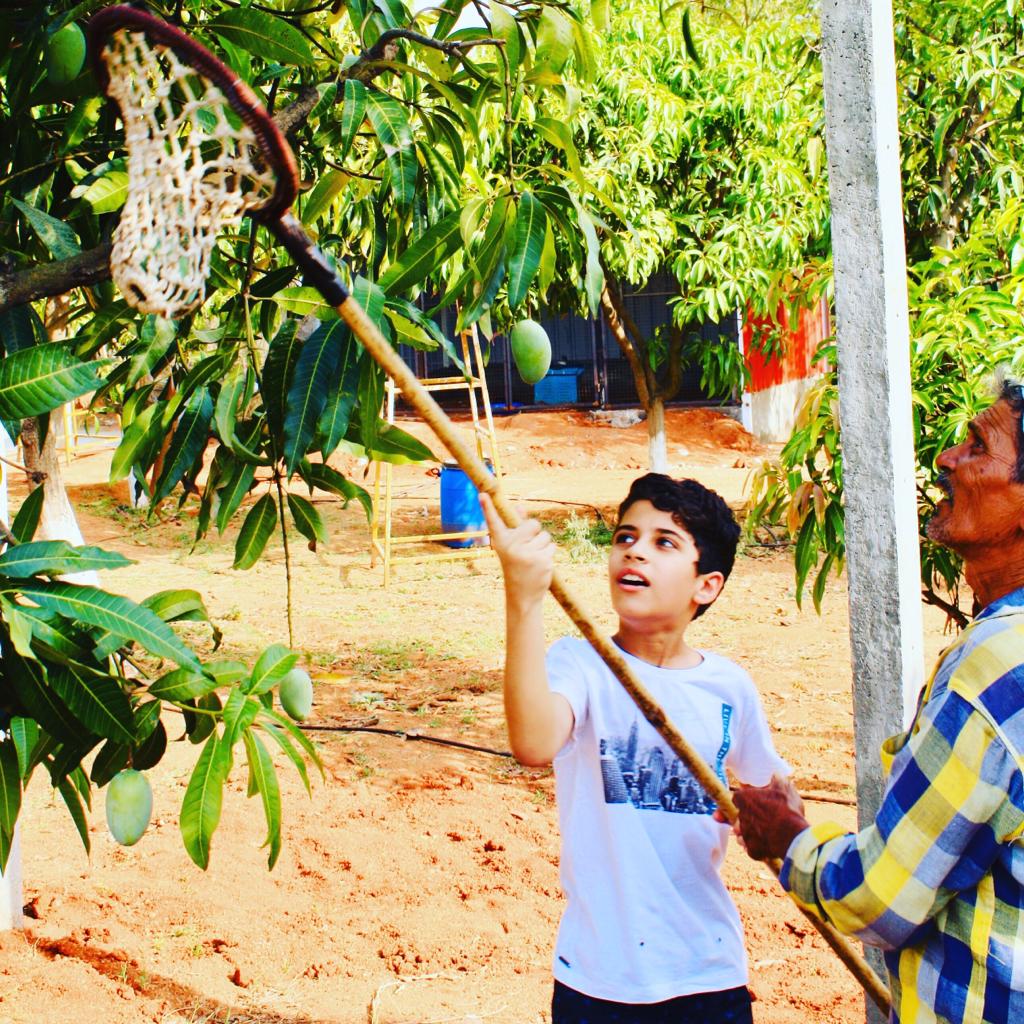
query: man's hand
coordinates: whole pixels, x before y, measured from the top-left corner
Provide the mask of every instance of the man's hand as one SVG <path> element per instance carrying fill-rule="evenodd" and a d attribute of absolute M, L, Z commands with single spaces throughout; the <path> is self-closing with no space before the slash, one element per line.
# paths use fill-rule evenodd
<path fill-rule="evenodd" d="M 556 547 L 551 537 L 535 520 L 527 519 L 514 529 L 507 527 L 497 511 L 489 495 L 481 493 L 479 497 L 490 535 L 491 544 L 500 560 L 505 580 L 507 598 L 511 603 L 528 605 L 542 600 L 551 584 Z"/>
<path fill-rule="evenodd" d="M 774 776 L 769 784 L 763 787 L 742 786 L 733 793 L 733 798 L 740 815 L 733 829 L 752 858 L 759 860 L 784 858 L 794 838 L 810 825 L 803 813 L 803 802 L 790 779 Z"/>

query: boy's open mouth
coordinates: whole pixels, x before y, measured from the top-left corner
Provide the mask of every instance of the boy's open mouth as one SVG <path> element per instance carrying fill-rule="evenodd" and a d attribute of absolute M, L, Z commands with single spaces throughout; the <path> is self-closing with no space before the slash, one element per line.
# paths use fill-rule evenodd
<path fill-rule="evenodd" d="M 617 581 L 620 585 L 628 587 L 649 587 L 648 581 L 638 573 L 630 571 L 620 574 Z"/>

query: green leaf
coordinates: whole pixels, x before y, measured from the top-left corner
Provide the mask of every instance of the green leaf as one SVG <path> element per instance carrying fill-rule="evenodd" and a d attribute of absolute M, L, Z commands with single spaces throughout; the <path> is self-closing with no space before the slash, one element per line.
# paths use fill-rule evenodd
<path fill-rule="evenodd" d="M 268 861 L 268 870 L 273 868 L 278 858 L 281 847 L 281 798 L 279 784 L 274 766 L 268 751 L 259 738 L 249 728 L 241 734 L 246 750 L 249 769 L 249 795 L 257 792 L 260 794 L 267 826 L 267 835 L 263 845 L 269 848 Z"/>
<path fill-rule="evenodd" d="M 549 71 L 560 74 L 564 68 L 573 47 L 573 35 L 572 22 L 569 17 L 556 8 L 545 7 L 542 12 L 537 31 L 537 41 L 534 59 L 534 71 Z"/>
<path fill-rule="evenodd" d="M 684 9 L 682 20 L 682 33 L 686 52 L 690 58 L 698 68 L 703 68 L 703 62 L 699 52 L 695 44 L 692 32 L 690 16 L 690 9 L 688 5 Z"/>
<path fill-rule="evenodd" d="M 141 605 L 150 610 L 165 622 L 180 621 L 196 621 L 209 622 L 209 616 L 201 596 L 197 591 L 189 589 L 170 589 L 152 594 L 142 601 Z"/>
<path fill-rule="evenodd" d="M 80 197 L 92 207 L 92 212 L 97 215 L 116 211 L 124 205 L 128 194 L 129 175 L 125 170 L 111 169 L 96 179 L 80 193 Z"/>
<path fill-rule="evenodd" d="M 325 459 L 332 453 L 348 431 L 351 414 L 357 399 L 360 372 L 359 359 L 361 347 L 350 332 L 344 344 L 336 371 L 336 386 L 333 394 L 329 396 L 317 424 L 316 430 L 319 435 L 322 455 Z"/>
<path fill-rule="evenodd" d="M 196 463 L 205 449 L 209 438 L 209 428 L 213 417 L 214 405 L 208 388 L 201 387 L 191 395 L 174 431 L 161 473 L 154 488 L 153 505 L 162 500 Z"/>
<path fill-rule="evenodd" d="M 204 667 L 207 674 L 212 676 L 216 679 L 218 687 L 234 685 L 249 675 L 249 669 L 245 664 L 239 661 L 225 659 L 206 663 Z"/>
<path fill-rule="evenodd" d="M 389 294 L 396 294 L 424 281 L 444 263 L 460 246 L 462 239 L 460 224 L 461 211 L 455 211 L 428 229 L 414 241 L 377 281 L 378 286 Z"/>
<path fill-rule="evenodd" d="M 40 662 L 24 658 L 12 646 L 4 650 L 4 679 L 13 689 L 18 701 L 33 719 L 54 738 L 63 742 L 76 742 L 81 736 L 81 724 L 59 699 L 46 680 L 45 670 Z"/>
<path fill-rule="evenodd" d="M 107 740 L 94 758 L 90 771 L 90 780 L 98 787 L 102 787 L 108 784 L 114 776 L 129 765 L 129 761 L 132 751 L 128 744 L 120 744 Z"/>
<path fill-rule="evenodd" d="M 208 738 L 190 778 L 183 801 L 180 817 L 180 829 L 184 844 L 191 859 L 201 868 L 205 870 L 209 862 L 211 838 L 219 823 L 223 797 L 223 788 L 231 766 L 230 747 L 223 745 L 215 732 Z"/>
<path fill-rule="evenodd" d="M 416 194 L 416 184 L 419 166 L 414 149 L 400 149 L 386 156 L 390 174 L 390 182 L 399 215 L 405 215 L 410 211 Z"/>
<path fill-rule="evenodd" d="M 64 344 L 56 342 L 34 346 L 8 355 L 0 361 L 0 419 L 17 420 L 44 414 L 75 398 L 98 389 L 103 382 L 96 376 L 96 364 L 81 362 L 75 358 Z"/>
<path fill-rule="evenodd" d="M 32 306 L 27 304 L 12 306 L 0 312 L 0 342 L 4 354 L 9 355 L 17 351 L 47 340 L 46 332 Z"/>
<path fill-rule="evenodd" d="M 249 369 L 236 364 L 230 371 L 220 387 L 215 405 L 213 422 L 217 435 L 223 443 L 230 446 L 235 436 L 235 424 L 240 415 L 239 405 L 248 390 Z"/>
<path fill-rule="evenodd" d="M 149 374 L 165 356 L 177 337 L 177 326 L 175 321 L 151 314 L 143 320 L 137 345 L 132 347 L 134 354 L 128 372 L 126 384 L 130 387 Z"/>
<path fill-rule="evenodd" d="M 584 279 L 584 286 L 590 310 L 593 317 L 599 317 L 601 295 L 604 288 L 604 274 L 600 260 L 600 246 L 592 218 L 581 205 L 577 205 L 577 211 L 586 246 L 586 269 Z"/>
<path fill-rule="evenodd" d="M 280 306 L 282 310 L 293 313 L 301 317 L 311 315 L 322 321 L 337 317 L 335 309 L 325 300 L 320 292 L 315 288 L 303 286 L 298 286 L 284 289 L 272 295 L 272 301 Z"/>
<path fill-rule="evenodd" d="M 482 281 L 478 290 L 471 301 L 466 304 L 461 311 L 457 324 L 457 329 L 462 331 L 478 321 L 489 309 L 505 276 L 504 248 L 500 248 L 494 252 L 494 262 L 489 268 L 489 276 Z"/>
<path fill-rule="evenodd" d="M 20 775 L 22 779 L 26 779 L 30 771 L 32 754 L 40 737 L 40 730 L 38 724 L 32 718 L 15 717 L 10 720 L 8 728 L 17 751 Z"/>
<path fill-rule="evenodd" d="M 146 407 L 140 414 L 136 416 L 125 430 L 112 458 L 109 478 L 111 483 L 126 478 L 135 466 L 144 467 L 148 460 L 147 453 L 153 452 L 165 434 L 161 420 L 162 402 Z"/>
<path fill-rule="evenodd" d="M 344 97 L 341 121 L 341 127 L 335 159 L 342 163 L 347 156 L 356 135 L 365 118 L 367 102 L 367 93 L 365 85 L 357 79 L 349 78 L 344 82 Z"/>
<path fill-rule="evenodd" d="M 317 488 L 343 497 L 345 507 L 351 499 L 356 498 L 363 507 L 369 521 L 373 516 L 372 500 L 366 490 L 349 480 L 332 467 L 321 463 L 307 463 L 303 474 L 311 490 Z"/>
<path fill-rule="evenodd" d="M 65 541 L 39 541 L 23 543 L 10 547 L 0 555 L 0 574 L 13 578 L 20 579 L 39 574 L 60 575 L 94 570 L 98 571 L 118 568 L 135 563 L 118 553 L 109 552 L 97 547 L 84 546 L 76 547 Z"/>
<path fill-rule="evenodd" d="M 264 707 L 263 714 L 276 722 L 295 740 L 319 769 L 323 778 L 323 766 L 315 747 L 306 734 L 300 729 L 296 723 L 272 707 Z M 263 725 L 267 724 L 264 718 Z"/>
<path fill-rule="evenodd" d="M 233 467 L 226 482 L 219 490 L 219 504 L 217 508 L 216 523 L 218 531 L 221 535 L 228 523 L 252 487 L 255 476 L 256 467 L 247 463 L 238 462 Z"/>
<path fill-rule="evenodd" d="M 491 32 L 494 37 L 505 42 L 504 50 L 509 67 L 510 75 L 514 83 L 521 59 L 521 42 L 518 24 L 515 18 L 500 4 L 495 0 L 491 0 L 489 8 Z"/>
<path fill-rule="evenodd" d="M 253 669 L 248 684 L 242 688 L 247 693 L 259 695 L 270 690 L 298 661 L 298 654 L 281 644 L 273 644 L 262 652 Z"/>
<path fill-rule="evenodd" d="M 148 687 L 148 694 L 163 701 L 183 702 L 204 696 L 214 690 L 219 684 L 218 680 L 202 673 L 188 669 L 175 669 L 152 681 Z"/>
<path fill-rule="evenodd" d="M 399 210 L 402 214 L 410 209 L 415 193 L 418 165 L 413 144 L 412 131 L 404 112 L 396 99 L 377 90 L 371 90 L 367 96 L 367 115 L 385 153 L 391 176 L 391 186 Z"/>
<path fill-rule="evenodd" d="M 302 222 L 307 225 L 314 224 L 343 190 L 351 179 L 351 175 L 339 170 L 331 168 L 321 176 L 307 198 L 302 208 Z"/>
<path fill-rule="evenodd" d="M 337 379 L 338 367 L 350 333 L 348 325 L 343 320 L 333 320 L 319 325 L 304 343 L 296 364 L 286 401 L 284 427 L 284 454 L 288 476 L 292 474 L 296 465 L 304 456 L 315 434 L 317 423 L 327 403 L 331 386 Z"/>
<path fill-rule="evenodd" d="M 69 811 L 86 851 L 89 852 L 91 848 L 87 820 L 84 807 L 79 792 L 69 778 L 65 776 L 57 781 L 57 788 Z"/>
<path fill-rule="evenodd" d="M 311 502 L 300 496 L 289 493 L 287 499 L 290 511 L 297 530 L 315 546 L 317 542 L 326 543 L 328 539 L 326 528 L 320 515 Z"/>
<path fill-rule="evenodd" d="M 509 261 L 508 300 L 511 309 L 518 307 L 526 297 L 531 283 L 539 267 L 547 228 L 547 218 L 542 204 L 528 191 L 524 191 L 520 198 L 516 221 L 512 250 Z"/>
<path fill-rule="evenodd" d="M 23 214 L 35 233 L 46 247 L 55 260 L 65 260 L 77 255 L 82 251 L 77 234 L 69 225 L 30 205 L 12 196 L 9 201 Z"/>
<path fill-rule="evenodd" d="M 256 698 L 246 695 L 240 689 L 234 688 L 229 694 L 224 706 L 222 718 L 224 725 L 223 743 L 230 748 L 234 745 L 241 733 L 247 730 L 257 716 L 262 706 Z"/>
<path fill-rule="evenodd" d="M 271 494 L 266 494 L 257 501 L 246 516 L 236 542 L 233 568 L 247 570 L 257 562 L 272 534 L 276 525 L 277 510 Z"/>
<path fill-rule="evenodd" d="M 9 738 L 0 742 L 0 830 L 9 840 L 13 835 L 15 826 L 20 812 L 22 795 L 21 776 L 18 751 L 13 740 Z M 0 862 L 0 871 L 6 868 L 6 856 Z"/>
<path fill-rule="evenodd" d="M 71 619 L 97 626 L 129 641 L 134 641 L 156 656 L 169 659 L 184 667 L 199 669 L 199 662 L 195 654 L 184 645 L 167 625 L 151 611 L 119 595 L 111 594 L 93 587 L 58 581 L 46 582 L 30 580 L 19 583 L 20 591 L 44 608 L 54 611 Z"/>
<path fill-rule="evenodd" d="M 44 501 L 44 488 L 41 483 L 31 491 L 22 504 L 11 525 L 11 532 L 19 543 L 24 543 L 30 540 L 34 536 L 39 523 Z"/>
<path fill-rule="evenodd" d="M 581 187 L 588 187 L 586 181 L 576 146 L 573 137 L 572 130 L 566 123 L 550 118 L 538 118 L 535 122 L 535 127 L 550 143 L 563 151 L 572 174 Z"/>
<path fill-rule="evenodd" d="M 287 396 L 303 342 L 296 337 L 297 321 L 289 319 L 283 323 L 271 342 L 262 372 L 261 389 L 269 427 L 275 437 L 282 438 Z"/>
<path fill-rule="evenodd" d="M 367 450 L 371 446 L 381 422 L 380 415 L 383 405 L 385 388 L 383 372 L 373 359 L 364 356 L 360 364 L 360 377 L 358 387 L 358 397 L 360 412 L 359 431 L 358 440 Z"/>
<path fill-rule="evenodd" d="M 401 464 L 411 462 L 437 461 L 430 449 L 415 437 L 395 425 L 381 421 L 372 444 L 367 449 L 372 458 L 395 464 Z"/>
<path fill-rule="evenodd" d="M 388 155 L 400 149 L 411 147 L 413 141 L 412 130 L 401 106 L 398 101 L 386 93 L 374 89 L 367 92 L 367 114 L 384 151 Z"/>
<path fill-rule="evenodd" d="M 76 671 L 70 666 L 51 665 L 47 673 L 50 684 L 69 709 L 78 717 L 89 732 L 117 742 L 133 743 L 134 737 L 131 707 L 128 698 L 117 681 L 109 676 Z"/>
<path fill-rule="evenodd" d="M 209 30 L 253 55 L 289 66 L 306 66 L 315 62 L 307 40 L 301 31 L 282 18 L 251 8 L 231 9 L 223 12 L 206 26 Z"/>
<path fill-rule="evenodd" d="M 304 761 L 292 743 L 287 733 L 274 722 L 261 718 L 258 723 L 265 731 L 278 745 L 295 767 L 307 791 L 311 796 L 311 788 L 307 769 Z M 264 708 L 264 713 L 270 715 L 268 709 Z"/>
<path fill-rule="evenodd" d="M 294 265 L 285 265 L 271 270 L 255 281 L 250 290 L 250 294 L 255 298 L 268 299 L 287 286 L 296 277 L 297 269 Z"/>

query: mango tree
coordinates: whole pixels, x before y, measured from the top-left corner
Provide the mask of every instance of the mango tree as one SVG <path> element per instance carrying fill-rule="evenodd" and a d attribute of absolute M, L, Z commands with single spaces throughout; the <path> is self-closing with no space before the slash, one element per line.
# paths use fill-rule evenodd
<path fill-rule="evenodd" d="M 241 571 L 255 564 L 278 529 L 285 547 L 291 637 L 290 535 L 295 531 L 314 546 L 327 539 L 323 519 L 308 497 L 315 489 L 370 508 L 368 495 L 327 461 L 339 449 L 390 462 L 431 458 L 429 449 L 380 417 L 384 384 L 379 371 L 268 234 L 251 221 L 232 226 L 217 240 L 202 308 L 177 322 L 139 314 L 109 287 L 110 238 L 129 185 L 117 111 L 101 96 L 89 65 L 59 46 L 99 3 L 56 3 L 8 6 L 0 17 L 0 416 L 14 437 L 30 422 L 43 438 L 59 405 L 86 395 L 119 411 L 123 430 L 110 478 L 135 477 L 155 510 L 166 502 L 198 502 L 197 536 L 241 520 L 233 565 Z M 437 324 L 437 312 L 457 305 L 459 329 L 479 323 L 486 335 L 521 312 L 527 296 L 569 267 L 559 240 L 579 236 L 582 198 L 558 168 L 531 165 L 513 137 L 523 106 L 561 116 L 572 97 L 563 75 L 576 66 L 586 79 L 592 46 L 588 25 L 561 5 L 492 5 L 480 27 L 458 27 L 461 2 L 414 13 L 397 0 L 320 3 L 278 11 L 259 4 L 178 0 L 149 6 L 217 53 L 256 90 L 296 150 L 304 186 L 295 212 L 337 265 L 371 318 L 396 343 L 458 354 Z M 205 867 L 234 748 L 244 746 L 252 794 L 259 792 L 266 812 L 271 866 L 280 845 L 280 795 L 269 750 L 278 746 L 308 783 L 306 761 L 317 756 L 306 736 L 271 701 L 277 687 L 293 714 L 308 712 L 306 683 L 294 675 L 296 655 L 278 644 L 260 655 L 254 667 L 202 657 L 179 639 L 168 622 L 208 618 L 198 593 L 166 591 L 138 604 L 107 591 L 60 579 L 67 573 L 116 568 L 120 557 L 90 547 L 33 539 L 43 501 L 38 487 L 8 529 L 0 563 L 3 738 L 0 742 L 0 861 L 7 856 L 24 786 L 34 767 L 44 765 L 87 839 L 82 802 L 122 770 L 153 766 L 166 750 L 165 710 L 180 712 L 188 739 L 203 744 L 182 809 L 182 832 L 189 855 Z M 59 297 L 66 305 L 62 337 L 47 332 L 45 304 Z"/>
<path fill-rule="evenodd" d="M 1024 368 L 1021 324 L 1024 289 L 1024 238 L 1020 230 L 1024 193 L 1024 150 L 1019 131 L 1024 74 L 1017 60 L 1024 7 L 1018 0 L 979 3 L 966 8 L 945 0 L 935 3 L 901 0 L 895 8 L 904 204 L 909 274 L 910 329 L 915 441 L 919 468 L 917 486 L 921 536 L 923 596 L 962 626 L 969 616 L 960 606 L 961 567 L 958 557 L 928 541 L 923 528 L 937 500 L 935 459 L 941 451 L 964 438 L 967 422 L 992 399 L 993 374 L 1001 366 L 1019 374 Z M 754 483 L 749 520 L 751 527 L 780 524 L 794 540 L 798 598 L 813 575 L 812 596 L 817 606 L 831 574 L 841 572 L 844 560 L 842 454 L 836 381 L 832 375 L 809 394 L 796 428 L 777 462 L 766 465 Z"/>
<path fill-rule="evenodd" d="M 606 322 L 629 363 L 648 424 L 650 468 L 667 469 L 663 406 L 678 394 L 685 368 L 699 365 L 705 390 L 726 399 L 743 381 L 744 366 L 734 345 L 701 340 L 700 327 L 707 322 L 722 324 L 747 311 L 774 318 L 782 301 L 795 303 L 820 294 L 827 284 L 827 190 L 823 163 L 821 75 L 814 50 L 816 26 L 812 5 L 759 5 L 757 16 L 747 16 L 746 5 L 724 5 L 721 9 L 633 0 L 607 8 L 608 23 L 594 47 L 592 81 L 579 81 L 563 125 L 537 119 L 524 123 L 522 139 L 537 163 L 557 153 L 568 178 L 585 177 L 598 218 L 580 220 L 594 269 L 578 291 L 597 297 Z M 628 312 L 625 293 L 643 287 L 658 272 L 667 272 L 672 319 L 651 334 L 636 324 Z M 780 344 L 779 332 L 764 332 L 756 340 L 765 350 Z M 574 301 L 562 288 L 562 305 Z M 603 269 L 607 287 L 598 286 Z"/>

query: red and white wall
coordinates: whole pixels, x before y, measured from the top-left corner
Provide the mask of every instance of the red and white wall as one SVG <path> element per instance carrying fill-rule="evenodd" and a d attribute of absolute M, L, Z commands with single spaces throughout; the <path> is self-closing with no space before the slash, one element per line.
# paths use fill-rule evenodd
<path fill-rule="evenodd" d="M 784 441 L 789 438 L 804 395 L 813 383 L 820 378 L 827 368 L 825 364 L 813 362 L 813 357 L 819 346 L 832 332 L 828 304 L 823 298 L 817 306 L 801 309 L 793 323 L 786 308 L 781 306 L 776 317 L 786 333 L 785 350 L 783 357 L 766 357 L 752 345 L 755 330 L 762 324 L 767 324 L 767 318 L 746 317 L 740 332 L 742 348 L 750 373 L 748 388 L 742 397 L 742 418 L 744 427 L 763 441 Z"/>

